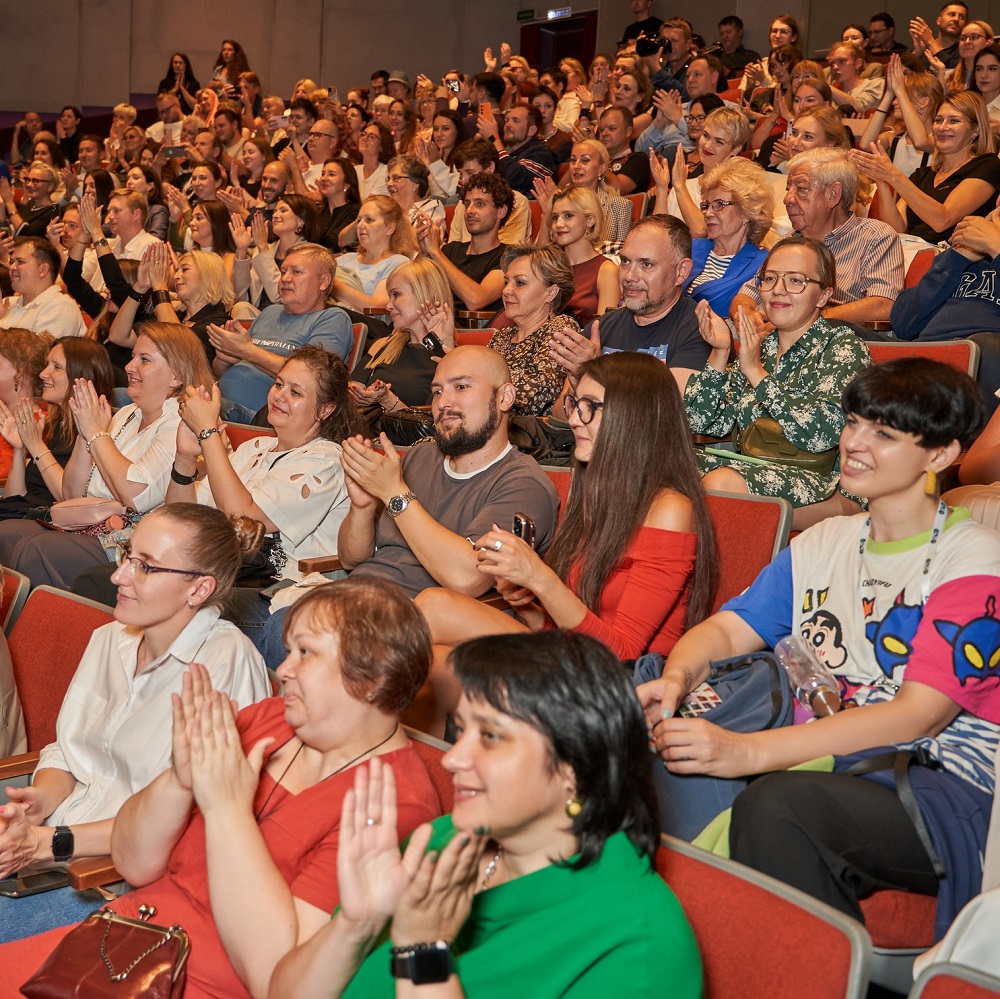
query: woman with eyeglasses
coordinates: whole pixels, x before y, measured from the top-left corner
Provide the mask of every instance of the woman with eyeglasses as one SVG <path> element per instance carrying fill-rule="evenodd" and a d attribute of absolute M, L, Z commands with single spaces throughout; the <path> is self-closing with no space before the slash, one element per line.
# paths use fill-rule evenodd
<path fill-rule="evenodd" d="M 765 314 L 775 331 L 761 334 L 749 317 L 741 313 L 738 328 L 723 320 L 704 299 L 696 307 L 701 335 L 712 349 L 706 367 L 691 377 L 683 395 L 689 423 L 693 432 L 723 437 L 736 427 L 733 440 L 743 439 L 754 422 L 766 418 L 777 423 L 777 431 L 794 450 L 818 453 L 835 449 L 845 419 L 839 403 L 845 385 L 872 362 L 867 348 L 851 329 L 828 322 L 820 313 L 836 287 L 835 260 L 823 243 L 803 237 L 789 237 L 774 244 L 757 277 Z M 827 470 L 746 459 L 737 451 L 730 456 L 700 452 L 698 458 L 705 488 L 736 493 L 782 497 L 798 508 L 826 499 L 836 491 L 840 472 L 833 453 Z M 771 426 L 761 432 L 774 434 Z M 735 348 L 736 360 L 729 362 Z"/>
<path fill-rule="evenodd" d="M 389 161 L 397 155 L 392 132 L 385 126 L 372 119 L 363 128 L 358 138 L 358 149 L 362 160 L 355 167 L 358 176 L 359 190 L 362 202 L 372 194 L 387 195 L 386 180 Z"/>
<path fill-rule="evenodd" d="M 685 219 L 693 238 L 693 267 L 685 290 L 695 301 L 707 301 L 712 310 L 722 315 L 728 315 L 731 300 L 745 281 L 752 280 L 768 254 L 760 245 L 772 224 L 774 212 L 774 197 L 765 173 L 759 165 L 743 158 L 732 158 L 724 161 L 700 179 L 701 195 L 700 210 L 685 212 Z M 681 199 L 682 208 L 690 198 Z"/>
<path fill-rule="evenodd" d="M 59 184 L 59 178 L 55 168 L 35 159 L 23 174 L 24 198 L 19 204 L 15 200 L 11 183 L 5 178 L 0 176 L 0 199 L 4 207 L 3 218 L 10 223 L 14 235 L 19 237 L 34 236 L 45 238 L 47 226 L 58 216 L 59 210 L 53 195 Z"/>
<path fill-rule="evenodd" d="M 992 28 L 986 21 L 967 21 L 960 35 L 958 43 L 959 61 L 942 82 L 950 95 L 970 88 L 974 74 L 975 56 L 992 43 L 994 35 Z"/>
<path fill-rule="evenodd" d="M 182 693 L 182 676 L 191 662 L 203 663 L 213 684 L 244 707 L 269 695 L 269 686 L 263 662 L 247 637 L 220 616 L 223 602 L 233 585 L 243 552 L 252 550 L 259 544 L 261 525 L 244 517 L 233 521 L 210 507 L 181 503 L 162 506 L 137 526 L 130 543 L 118 550 L 119 567 L 111 578 L 117 588 L 114 621 L 95 630 L 66 693 L 56 724 L 56 740 L 43 749 L 30 787 L 9 789 L 0 816 L 0 879 L 26 868 L 110 853 L 114 820 L 121 805 L 171 765 L 171 695 Z M 79 920 L 100 906 L 100 899 L 67 888 L 22 898 L 0 897 L 0 941 L 11 941 Z"/>
<path fill-rule="evenodd" d="M 858 169 L 876 182 L 882 219 L 897 231 L 935 244 L 949 240 L 956 225 L 969 215 L 985 217 L 993 210 L 1000 185 L 1000 164 L 986 106 L 980 94 L 965 90 L 948 96 L 935 112 L 932 127 L 935 149 L 929 163 L 907 176 L 890 159 L 883 146 L 870 144 L 871 153 L 856 148 L 850 154 Z"/>
<path fill-rule="evenodd" d="M 439 725 L 457 702 L 459 692 L 445 658 L 450 649 L 473 637 L 563 628 L 596 637 L 622 659 L 632 659 L 650 650 L 667 654 L 684 630 L 701 620 L 710 610 L 719 573 L 713 530 L 689 442 L 680 394 L 667 366 L 648 355 L 621 351 L 584 363 L 575 393 L 565 399 L 565 414 L 575 438 L 572 484 L 566 509 L 545 559 L 501 524 L 476 542 L 480 572 L 494 579 L 500 593 L 516 611 L 516 617 L 441 586 L 423 591 L 416 599 L 430 626 L 435 655 L 431 681 Z"/>
<path fill-rule="evenodd" d="M 406 215 L 411 225 L 416 226 L 418 217 L 423 214 L 443 230 L 445 226 L 445 213 L 441 202 L 434 198 L 427 197 L 429 186 L 429 172 L 427 166 L 416 156 L 402 155 L 394 158 L 389 162 L 386 180 L 386 187 L 389 195 L 400 207 Z"/>

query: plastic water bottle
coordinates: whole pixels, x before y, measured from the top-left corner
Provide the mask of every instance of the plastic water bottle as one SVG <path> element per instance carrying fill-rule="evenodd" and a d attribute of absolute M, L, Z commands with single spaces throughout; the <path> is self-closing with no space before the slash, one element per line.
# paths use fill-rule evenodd
<path fill-rule="evenodd" d="M 807 642 L 800 635 L 792 634 L 781 640 L 774 649 L 775 655 L 786 671 L 801 706 L 819 717 L 835 714 L 842 708 L 838 682 L 833 673 L 821 662 Z"/>

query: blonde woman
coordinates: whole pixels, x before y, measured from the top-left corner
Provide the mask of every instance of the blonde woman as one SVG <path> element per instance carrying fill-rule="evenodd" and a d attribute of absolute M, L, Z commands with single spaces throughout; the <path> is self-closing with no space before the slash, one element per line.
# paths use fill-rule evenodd
<path fill-rule="evenodd" d="M 452 312 L 452 294 L 444 274 L 432 260 L 422 257 L 394 268 L 387 278 L 388 310 L 393 329 L 391 333 L 373 344 L 363 366 L 354 373 L 356 379 L 348 383 L 352 400 L 359 406 L 380 405 L 383 412 L 391 412 L 400 408 L 429 405 L 431 400 L 431 384 L 437 365 L 422 340 L 430 333 L 434 333 L 446 348 L 454 347 L 454 322 Z"/>
<path fill-rule="evenodd" d="M 985 217 L 993 210 L 1000 184 L 1000 161 L 995 154 L 995 144 L 985 103 L 978 93 L 962 91 L 950 96 L 938 107 L 931 126 L 936 147 L 929 165 L 921 167 L 908 177 L 892 163 L 883 146 L 872 143 L 870 153 L 855 149 L 850 154 L 860 171 L 874 179 L 878 188 L 882 218 L 898 232 L 921 238 L 933 244 L 948 240 L 959 221 L 970 215 Z"/>
<path fill-rule="evenodd" d="M 962 30 L 958 43 L 959 61 L 942 81 L 948 93 L 952 94 L 969 89 L 974 73 L 975 55 L 992 43 L 994 35 L 992 27 L 986 21 L 968 21 Z"/>
<path fill-rule="evenodd" d="M 564 250 L 571 265 L 575 290 L 565 307 L 565 311 L 574 316 L 582 327 L 617 305 L 620 299 L 617 263 L 598 251 L 606 237 L 606 220 L 597 194 L 588 187 L 571 185 L 557 191 L 553 199 L 548 224 L 550 241 Z"/>
<path fill-rule="evenodd" d="M 415 257 L 419 249 L 415 232 L 399 204 L 388 195 L 370 195 L 362 204 L 356 223 L 356 229 L 359 248 L 357 252 L 343 254 L 338 258 L 333 290 L 337 299 L 352 309 L 361 310 L 366 308 L 385 309 L 390 304 L 385 280 L 395 268 Z"/>

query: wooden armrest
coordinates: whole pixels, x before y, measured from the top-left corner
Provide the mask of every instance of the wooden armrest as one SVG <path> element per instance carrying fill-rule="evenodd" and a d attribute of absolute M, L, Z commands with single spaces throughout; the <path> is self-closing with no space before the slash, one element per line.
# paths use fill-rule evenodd
<path fill-rule="evenodd" d="M 0 781 L 6 780 L 32 774 L 38 763 L 40 754 L 36 751 L 0 759 Z"/>
<path fill-rule="evenodd" d="M 79 891 L 114 883 L 123 880 L 113 863 L 110 854 L 96 857 L 86 858 L 70 863 L 67 869 L 70 886 Z"/>
<path fill-rule="evenodd" d="M 338 556 L 334 555 L 301 559 L 298 562 L 298 570 L 305 574 L 316 572 L 321 573 L 331 572 L 343 569 L 343 566 Z"/>
<path fill-rule="evenodd" d="M 457 319 L 465 319 L 477 321 L 485 321 L 490 319 L 497 314 L 495 310 L 491 311 L 457 310 L 455 314 Z"/>
<path fill-rule="evenodd" d="M 389 314 L 387 309 L 383 308 L 366 307 L 362 311 L 364 315 L 375 316 L 381 316 Z"/>
<path fill-rule="evenodd" d="M 892 332 L 892 326 L 891 321 L 885 320 L 871 320 L 858 323 L 864 328 L 871 331 L 888 332 Z"/>

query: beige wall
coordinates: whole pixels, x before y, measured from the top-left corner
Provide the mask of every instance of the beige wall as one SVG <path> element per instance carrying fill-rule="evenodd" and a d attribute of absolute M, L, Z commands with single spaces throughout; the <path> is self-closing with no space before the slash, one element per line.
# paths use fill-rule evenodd
<path fill-rule="evenodd" d="M 413 79 L 421 70 L 436 78 L 452 65 L 479 72 L 483 47 L 509 41 L 517 51 L 520 30 L 516 12 L 528 7 L 543 15 L 550 6 L 571 6 L 575 12 L 599 10 L 598 48 L 609 48 L 631 18 L 627 0 L 376 0 L 243 0 L 218 3 L 197 0 L 0 0 L 4 57 L 0 62 L 0 110 L 57 111 L 63 104 L 112 105 L 131 92 L 151 93 L 165 70 L 171 51 L 187 51 L 201 82 L 208 80 L 222 37 L 234 36 L 242 43 L 268 91 L 289 95 L 296 79 L 307 74 L 323 85 L 336 83 L 344 95 L 348 86 L 365 83 L 373 68 L 404 68 Z M 826 48 L 848 20 L 866 21 L 880 4 L 850 0 L 845 7 L 803 0 L 706 0 L 698 4 L 656 0 L 653 12 L 662 18 L 678 11 L 687 14 L 710 41 L 720 17 L 737 12 L 747 25 L 745 44 L 764 52 L 767 46 L 767 25 L 778 10 L 800 17 L 806 27 L 805 49 Z M 975 10 L 1000 30 L 1000 0 L 975 4 Z M 919 0 L 913 9 L 933 23 L 938 7 L 932 2 Z M 889 6 L 904 41 L 910 13 Z"/>

